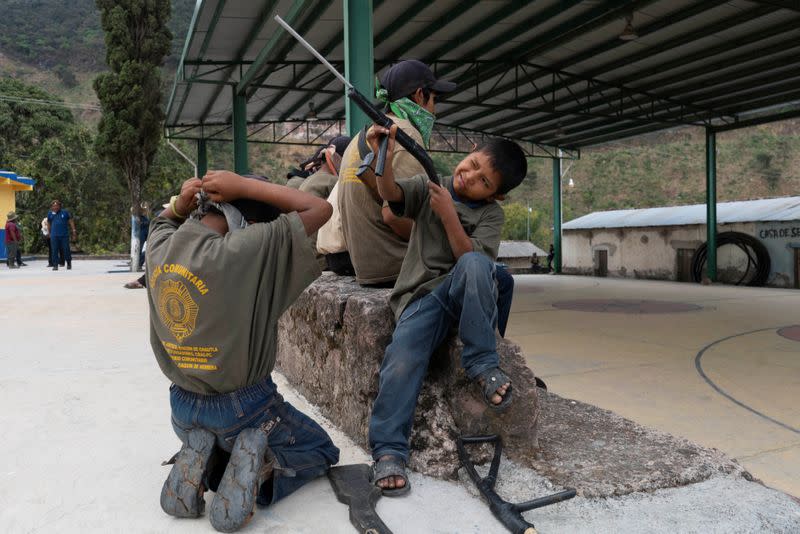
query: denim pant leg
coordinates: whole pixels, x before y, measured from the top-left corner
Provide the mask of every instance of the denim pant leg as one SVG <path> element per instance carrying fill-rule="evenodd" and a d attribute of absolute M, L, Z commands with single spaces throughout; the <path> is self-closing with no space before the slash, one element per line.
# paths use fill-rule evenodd
<path fill-rule="evenodd" d="M 514 284 L 514 280 L 512 276 L 505 267 L 496 264 L 496 276 L 498 292 L 497 303 L 497 327 L 501 336 L 505 338 L 505 333 L 511 308 L 513 296 Z"/>
<path fill-rule="evenodd" d="M 72 260 L 70 244 L 70 240 L 69 236 L 65 236 L 62 238 L 63 242 L 64 258 L 67 264 L 70 264 Z"/>
<path fill-rule="evenodd" d="M 212 395 L 202 395 L 186 391 L 174 385 L 170 389 L 173 428 L 183 443 L 191 428 L 203 428 L 215 433 L 217 446 L 222 450 L 230 452 L 239 433 L 246 428 L 255 428 L 272 421 L 276 423 L 269 433 L 268 445 L 277 463 L 272 480 L 265 483 L 259 491 L 258 504 L 270 504 L 288 495 L 309 481 L 325 473 L 330 466 L 338 461 L 339 453 L 327 434 L 318 424 L 283 400 L 271 379 L 268 377 L 261 382 L 226 394 Z M 225 465 L 219 465 L 219 469 L 224 470 Z"/>
<path fill-rule="evenodd" d="M 374 403 L 369 425 L 369 439 L 372 456 L 376 460 L 385 455 L 400 456 L 407 464 L 409 453 L 409 442 L 417 400 L 432 353 L 445 338 L 452 320 L 435 297 L 429 294 L 409 304 L 400 317 L 382 362 L 378 395 Z"/>
<path fill-rule="evenodd" d="M 323 428 L 309 417 L 295 408 L 289 402 L 284 402 L 278 409 L 282 421 L 269 436 L 269 446 L 279 466 L 274 472 L 272 484 L 265 483 L 258 494 L 258 504 L 265 505 L 274 503 L 295 491 L 308 482 L 326 473 L 331 466 L 339 461 L 339 451 Z"/>
<path fill-rule="evenodd" d="M 58 260 L 59 250 L 58 238 L 51 235 L 50 238 L 50 261 L 53 266 L 55 266 L 59 264 Z"/>
<path fill-rule="evenodd" d="M 495 326 L 497 319 L 497 286 L 495 280 L 495 266 L 493 261 L 481 253 L 471 252 L 461 256 L 445 281 L 432 293 L 454 317 L 459 318 L 459 335 L 464 345 L 461 359 L 461 363 L 468 377 L 473 379 L 481 373 L 499 365 L 499 358 L 496 351 Z"/>

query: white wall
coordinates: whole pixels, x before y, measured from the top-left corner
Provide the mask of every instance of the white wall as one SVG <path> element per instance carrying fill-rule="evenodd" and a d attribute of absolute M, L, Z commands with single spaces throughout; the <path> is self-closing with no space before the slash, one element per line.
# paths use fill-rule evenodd
<path fill-rule="evenodd" d="M 580 230 L 565 230 L 563 240 L 563 269 L 565 273 L 593 275 L 597 267 L 595 250 L 606 250 L 608 257 L 608 276 L 618 277 L 677 280 L 678 249 L 696 249 L 706 241 L 706 225 L 684 226 Z M 790 223 L 738 223 L 719 226 L 718 232 L 736 231 L 752 235 L 760 239 L 767 247 L 771 257 L 773 269 L 767 284 L 779 287 L 791 287 L 794 282 L 793 251 L 792 244 L 800 244 L 800 222 Z M 747 265 L 747 258 L 737 247 L 729 246 L 718 249 L 718 273 L 722 281 L 735 281 L 740 277 Z M 763 229 L 778 229 L 776 238 L 769 239 L 758 236 Z"/>

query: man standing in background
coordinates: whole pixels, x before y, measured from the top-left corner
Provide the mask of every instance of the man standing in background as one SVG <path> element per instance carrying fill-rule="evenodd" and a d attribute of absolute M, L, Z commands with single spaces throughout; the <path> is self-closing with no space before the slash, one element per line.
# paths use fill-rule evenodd
<path fill-rule="evenodd" d="M 60 200 L 52 200 L 51 206 L 51 210 L 48 214 L 47 219 L 51 242 L 51 253 L 50 260 L 53 266 L 53 270 L 58 270 L 59 264 L 59 252 L 66 263 L 68 271 L 71 269 L 70 232 L 73 242 L 76 238 L 76 229 L 71 214 L 67 211 L 62 209 Z"/>

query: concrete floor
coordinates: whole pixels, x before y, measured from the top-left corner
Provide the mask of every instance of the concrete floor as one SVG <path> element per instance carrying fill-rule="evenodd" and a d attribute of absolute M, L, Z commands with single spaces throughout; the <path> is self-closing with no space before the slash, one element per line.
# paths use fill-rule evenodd
<path fill-rule="evenodd" d="M 43 260 L 12 272 L 0 265 L 0 368 L 0 424 L 6 431 L 0 443 L 0 524 L 3 532 L 214 532 L 206 518 L 181 521 L 168 517 L 158 508 L 158 494 L 168 469 L 158 465 L 180 446 L 169 425 L 168 383 L 156 366 L 148 341 L 146 292 L 121 288 L 134 277 L 117 261 L 75 261 L 73 271 L 45 269 Z M 729 451 L 769 484 L 798 495 L 798 435 L 740 407 L 715 391 L 693 370 L 696 352 L 711 342 L 741 332 L 796 323 L 800 293 L 546 276 L 518 276 L 511 335 L 525 346 L 533 367 L 557 393 L 594 402 L 641 422 Z M 781 494 L 740 478 L 718 477 L 699 484 L 597 501 L 581 498 L 527 513 L 542 532 L 798 532 L 800 505 Z M 703 355 L 703 368 L 716 383 L 762 413 L 797 429 L 798 413 L 789 402 L 798 385 L 798 345 L 767 330 L 714 345 Z M 430 479 L 413 473 L 411 497 L 379 500 L 377 511 L 395 533 L 503 532 L 471 486 Z M 327 480 L 320 478 L 274 506 L 259 509 L 245 531 L 353 533 L 345 506 L 337 502 Z M 701 311 L 659 316 L 614 315 L 556 310 L 551 303 L 567 299 L 628 296 L 690 302 L 704 306 Z M 341 463 L 366 462 L 367 454 L 326 421 L 277 375 L 283 395 L 324 425 L 342 451 Z M 554 491 L 547 481 L 525 480 L 519 493 L 507 497 L 522 500 Z"/>
<path fill-rule="evenodd" d="M 778 328 L 800 324 L 800 290 L 707 286 L 666 282 L 544 275 L 517 275 L 514 300 L 507 336 L 522 346 L 532 370 L 557 394 L 609 409 L 637 422 L 727 452 L 765 484 L 795 496 L 800 494 L 800 342 L 777 335 Z M 564 310 L 553 304 L 576 299 L 626 299 L 677 302 L 701 306 L 699 310 L 674 313 L 635 314 Z"/>

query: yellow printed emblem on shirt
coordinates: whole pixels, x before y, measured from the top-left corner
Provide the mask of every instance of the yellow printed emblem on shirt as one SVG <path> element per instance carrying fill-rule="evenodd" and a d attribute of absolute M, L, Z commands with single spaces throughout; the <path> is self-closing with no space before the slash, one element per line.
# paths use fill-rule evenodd
<path fill-rule="evenodd" d="M 163 323 L 180 343 L 194 331 L 199 308 L 192 298 L 186 285 L 182 281 L 165 280 L 159 285 L 158 294 L 158 312 Z"/>

